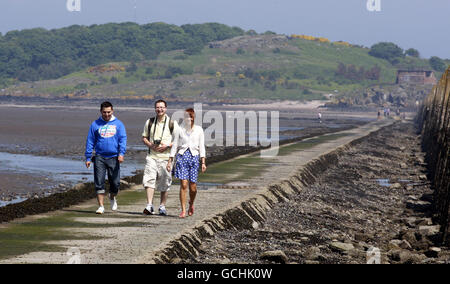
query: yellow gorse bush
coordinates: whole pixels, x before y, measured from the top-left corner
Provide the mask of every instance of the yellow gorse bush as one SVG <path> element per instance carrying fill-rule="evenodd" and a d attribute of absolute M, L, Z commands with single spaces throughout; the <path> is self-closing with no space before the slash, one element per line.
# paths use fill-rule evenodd
<path fill-rule="evenodd" d="M 351 47 L 351 44 L 347 42 L 341 41 L 337 41 L 332 43 L 336 45 L 341 45 L 349 47 L 350 45 Z"/>
<path fill-rule="evenodd" d="M 293 38 L 297 38 L 309 40 L 313 41 L 326 42 L 330 42 L 330 40 L 326 38 L 322 37 L 317 37 L 305 35 L 296 35 L 294 34 L 290 36 Z"/>
<path fill-rule="evenodd" d="M 328 39 L 324 37 L 317 37 L 306 35 L 299 35 L 293 34 L 292 33 L 291 38 L 298 38 L 312 41 L 316 41 L 325 43 L 329 43 L 332 42 Z M 333 42 L 333 44 L 345 46 L 350 47 L 351 45 L 350 43 L 343 41 L 335 41 L 337 42 Z"/>

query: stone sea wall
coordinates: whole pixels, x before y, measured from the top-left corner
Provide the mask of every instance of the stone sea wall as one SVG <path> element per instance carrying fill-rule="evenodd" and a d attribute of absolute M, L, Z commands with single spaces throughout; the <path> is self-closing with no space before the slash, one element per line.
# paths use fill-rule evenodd
<path fill-rule="evenodd" d="M 425 161 L 428 165 L 429 173 L 429 177 L 434 187 L 434 198 L 433 212 L 435 220 L 441 225 L 443 236 L 443 240 L 448 246 L 450 243 L 450 177 L 450 114 L 450 102 L 449 98 L 450 88 L 450 66 L 443 75 L 438 83 L 425 99 L 417 117 L 418 122 L 421 127 L 422 135 L 422 143 L 423 149 L 426 153 Z"/>

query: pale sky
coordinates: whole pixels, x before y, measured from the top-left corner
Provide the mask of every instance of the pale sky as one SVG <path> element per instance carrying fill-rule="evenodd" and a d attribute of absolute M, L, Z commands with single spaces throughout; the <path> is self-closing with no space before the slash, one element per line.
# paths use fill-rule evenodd
<path fill-rule="evenodd" d="M 212 22 L 222 23 L 231 26 L 237 26 L 245 30 L 255 29 L 258 33 L 270 30 L 280 34 L 302 34 L 326 37 L 333 41 L 340 40 L 369 47 L 373 44 L 382 41 L 394 42 L 403 49 L 412 48 L 418 49 L 422 57 L 438 56 L 442 58 L 450 58 L 450 40 L 448 29 L 448 15 L 450 11 L 450 0 L 370 0 L 380 2 L 381 11 L 370 12 L 367 8 L 367 0 L 163 0 L 71 0 L 81 2 L 81 12 L 69 12 L 67 8 L 67 0 L 0 0 L 0 32 L 4 35 L 7 31 L 39 27 L 50 29 L 69 26 L 74 24 L 83 25 L 100 24 L 112 22 L 118 23 L 130 21 L 142 24 L 154 22 L 163 22 L 177 25 Z"/>

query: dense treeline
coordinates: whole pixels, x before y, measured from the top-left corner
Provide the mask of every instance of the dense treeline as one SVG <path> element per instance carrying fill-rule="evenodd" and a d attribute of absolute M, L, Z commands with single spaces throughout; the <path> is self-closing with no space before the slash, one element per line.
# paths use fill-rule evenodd
<path fill-rule="evenodd" d="M 381 42 L 376 44 L 375 44 L 370 48 L 369 55 L 379 58 L 385 59 L 391 63 L 391 64 L 395 65 L 399 64 L 404 57 L 407 56 L 418 58 L 421 57 L 419 53 L 415 48 L 410 48 L 405 51 L 401 48 L 395 44 L 390 42 Z M 432 56 L 428 61 L 429 65 L 432 69 L 436 71 L 441 72 L 445 71 L 447 65 L 444 60 L 436 56 Z"/>
<path fill-rule="evenodd" d="M 83 26 L 75 25 L 65 28 L 49 30 L 38 28 L 19 31 L 12 31 L 0 36 L 0 82 L 8 78 L 16 78 L 22 81 L 31 81 L 57 78 L 84 68 L 112 61 L 130 61 L 135 62 L 143 60 L 156 58 L 160 52 L 181 49 L 188 55 L 199 53 L 206 43 L 211 41 L 222 40 L 245 34 L 242 29 L 217 23 L 193 24 L 178 26 L 161 23 L 153 23 L 142 25 L 133 23 L 110 24 Z"/>

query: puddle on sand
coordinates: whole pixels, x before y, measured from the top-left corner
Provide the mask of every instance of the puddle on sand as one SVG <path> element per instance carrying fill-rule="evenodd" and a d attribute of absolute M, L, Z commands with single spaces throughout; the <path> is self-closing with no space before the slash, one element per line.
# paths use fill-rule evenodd
<path fill-rule="evenodd" d="M 224 185 L 220 183 L 201 182 L 200 182 L 198 183 L 197 184 L 197 189 L 200 190 L 206 190 L 214 188 L 214 189 L 218 187 Z"/>
<path fill-rule="evenodd" d="M 24 201 L 28 199 L 27 198 L 23 198 L 19 196 L 11 200 L 7 201 L 0 200 L 0 207 L 6 206 L 6 205 L 19 203 Z"/>
<path fill-rule="evenodd" d="M 224 185 L 223 183 L 209 182 L 197 182 L 197 190 L 205 190 L 216 189 Z M 171 184 L 178 186 L 180 186 L 180 182 L 178 179 L 174 179 L 173 183 Z"/>
<path fill-rule="evenodd" d="M 387 187 L 393 186 L 391 185 L 393 184 L 389 183 L 389 179 L 376 179 L 376 181 L 377 181 L 379 185 Z"/>

